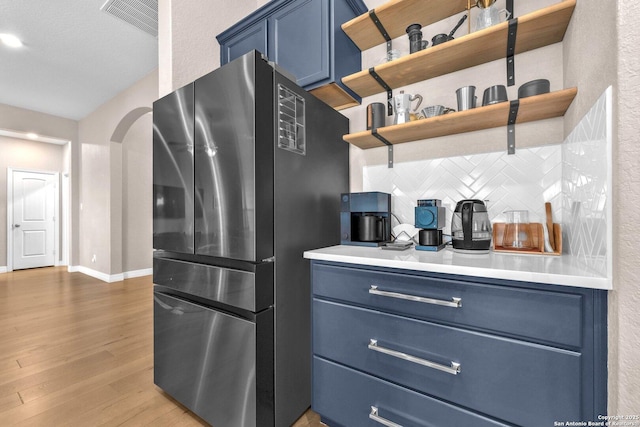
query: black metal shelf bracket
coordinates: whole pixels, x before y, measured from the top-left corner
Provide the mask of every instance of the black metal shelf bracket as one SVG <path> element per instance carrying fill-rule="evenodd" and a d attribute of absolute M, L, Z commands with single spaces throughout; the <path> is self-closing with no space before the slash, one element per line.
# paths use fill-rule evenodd
<path fill-rule="evenodd" d="M 514 60 L 518 21 L 519 19 L 515 18 L 509 20 L 508 29 L 507 52 L 506 51 L 507 79 L 507 85 L 512 87 L 515 83 L 515 65 Z"/>
<path fill-rule="evenodd" d="M 377 16 L 375 12 L 375 9 L 371 9 L 369 12 L 369 16 L 385 40 L 387 45 L 387 52 L 389 52 L 392 48 L 392 40 L 381 22 Z"/>
<path fill-rule="evenodd" d="M 387 146 L 388 154 L 388 168 L 393 168 L 393 164 L 394 160 L 393 155 L 393 145 L 385 138 L 377 132 L 376 128 L 372 129 L 372 135 L 378 139 L 382 142 Z"/>
<path fill-rule="evenodd" d="M 387 93 L 387 115 L 390 116 L 393 114 L 393 97 L 392 88 L 378 75 L 373 66 L 368 70 L 370 75 L 374 78 Z"/>
<path fill-rule="evenodd" d="M 507 85 L 511 86 L 515 85 L 515 49 L 517 36 L 518 18 L 514 17 L 514 0 L 506 0 L 506 8 L 508 15 L 513 18 L 508 21 L 507 51 L 506 54 L 507 80 Z M 519 106 L 519 100 L 511 100 L 507 128 L 507 154 L 511 155 L 515 154 L 515 127 Z"/>
<path fill-rule="evenodd" d="M 387 56 L 392 49 L 392 40 L 387 31 L 375 13 L 375 9 L 371 9 L 369 12 L 369 16 L 380 33 L 386 41 L 386 50 Z M 388 102 L 387 115 L 390 116 L 393 114 L 392 96 L 392 89 L 377 75 L 372 66 L 369 70 L 369 72 L 387 92 L 387 100 Z"/>
<path fill-rule="evenodd" d="M 510 107 L 508 120 L 507 127 L 507 155 L 515 154 L 515 126 L 517 118 L 519 107 L 519 100 L 511 100 L 510 103 Z"/>

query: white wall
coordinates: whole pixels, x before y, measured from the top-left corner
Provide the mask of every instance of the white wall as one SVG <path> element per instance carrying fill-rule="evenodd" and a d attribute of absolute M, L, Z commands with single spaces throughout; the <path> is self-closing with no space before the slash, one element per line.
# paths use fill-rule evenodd
<path fill-rule="evenodd" d="M 617 89 L 613 93 L 618 115 L 614 115 L 618 135 L 614 135 L 614 189 L 614 291 L 610 293 L 609 312 L 609 362 L 610 414 L 640 414 L 640 309 L 640 289 L 638 285 L 640 250 L 636 234 L 640 227 L 640 169 L 638 165 L 640 157 L 640 139 L 638 135 L 638 109 L 640 105 L 640 31 L 636 23 L 640 20 L 640 3 L 630 0 L 619 0 L 617 19 L 617 58 L 613 57 L 617 66 Z"/>
<path fill-rule="evenodd" d="M 218 0 L 212 1 L 198 0 L 185 2 L 180 0 L 167 0 L 159 4 L 159 58 L 160 62 L 159 75 L 160 86 L 159 91 L 161 96 L 187 84 L 199 77 L 219 67 L 220 63 L 220 51 L 216 36 L 268 1 L 264 0 L 234 0 L 231 8 L 228 2 Z"/>
<path fill-rule="evenodd" d="M 152 258 L 151 226 L 152 220 L 150 210 L 151 199 L 152 129 L 149 114 L 139 119 L 132 127 L 122 143 L 111 142 L 112 135 L 121 120 L 131 111 L 140 107 L 151 108 L 158 95 L 158 75 L 156 70 L 145 77 L 131 87 L 116 96 L 79 122 L 79 137 L 81 145 L 82 176 L 80 226 L 80 265 L 91 273 L 99 273 L 101 278 L 118 280 L 120 274 L 127 272 L 125 265 L 138 270 L 151 268 Z M 131 218 L 146 218 L 142 223 Z M 128 259 L 124 261 L 125 253 Z"/>
<path fill-rule="evenodd" d="M 146 114 L 136 121 L 129 130 L 122 143 L 122 195 L 122 271 L 127 272 L 142 270 L 151 267 L 150 255 L 152 250 L 152 167 L 152 143 L 148 138 L 152 124 L 152 114 Z"/>

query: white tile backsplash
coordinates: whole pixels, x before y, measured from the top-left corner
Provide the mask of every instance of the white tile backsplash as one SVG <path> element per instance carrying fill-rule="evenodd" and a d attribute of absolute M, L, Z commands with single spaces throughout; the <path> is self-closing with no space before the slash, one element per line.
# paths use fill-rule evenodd
<path fill-rule="evenodd" d="M 507 155 L 506 151 L 491 153 L 399 163 L 397 162 L 391 170 L 384 165 L 365 167 L 363 171 L 363 191 L 382 191 L 392 194 L 392 207 L 394 212 L 403 223 L 414 224 L 414 208 L 418 199 L 440 199 L 447 208 L 447 227 L 444 232 L 449 233 L 452 213 L 458 200 L 474 198 L 486 200 L 491 221 L 501 220 L 503 211 L 514 209 L 529 209 L 532 220 L 541 221 L 544 217 L 544 202 L 551 201 L 555 209 L 554 213 L 558 219 L 561 214 L 561 148 L 557 145 L 532 148 L 518 149 L 515 155 Z"/>
<path fill-rule="evenodd" d="M 552 202 L 554 221 L 563 225 L 563 248 L 566 255 L 578 257 L 599 274 L 610 278 L 610 259 L 611 213 L 610 200 L 611 178 L 611 130 L 610 95 L 605 92 L 563 144 L 516 149 L 516 155 L 507 155 L 506 150 L 498 152 L 396 163 L 391 169 L 384 164 L 363 167 L 363 191 L 382 191 L 392 194 L 392 210 L 402 223 L 414 224 L 414 209 L 418 199 L 441 199 L 447 210 L 447 226 L 444 231 L 449 234 L 452 211 L 459 200 L 473 198 L 487 200 L 490 218 L 494 222 L 504 220 L 502 213 L 509 209 L 529 209 L 531 221 L 544 222 L 544 202 Z"/>
<path fill-rule="evenodd" d="M 598 100 L 567 138 L 562 146 L 563 169 L 562 190 L 563 195 L 564 239 L 568 253 L 581 259 L 584 263 L 607 277 L 611 277 L 610 267 L 611 263 L 610 244 L 611 228 L 611 151 L 611 87 Z"/>

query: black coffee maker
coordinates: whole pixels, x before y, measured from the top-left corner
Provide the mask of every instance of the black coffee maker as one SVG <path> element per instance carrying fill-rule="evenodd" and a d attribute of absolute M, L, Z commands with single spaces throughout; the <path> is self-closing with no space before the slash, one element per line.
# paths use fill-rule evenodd
<path fill-rule="evenodd" d="M 361 193 L 342 193 L 341 198 L 341 244 L 347 245 L 368 246 L 378 247 L 391 241 L 391 194 L 379 192 L 363 192 Z"/>

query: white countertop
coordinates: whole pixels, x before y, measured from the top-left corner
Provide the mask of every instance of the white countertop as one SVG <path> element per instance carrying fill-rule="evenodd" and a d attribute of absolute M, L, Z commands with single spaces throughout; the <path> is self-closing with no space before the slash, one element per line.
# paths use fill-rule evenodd
<path fill-rule="evenodd" d="M 303 252 L 304 257 L 308 259 L 382 267 L 489 278 L 502 279 L 606 290 L 612 289 L 611 280 L 591 271 L 574 257 L 568 256 L 524 255 L 507 253 L 491 252 L 487 254 L 466 254 L 454 252 L 452 248 L 448 247 L 438 252 L 420 251 L 411 248 L 403 251 L 383 250 L 379 248 L 341 245 Z"/>

